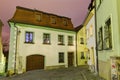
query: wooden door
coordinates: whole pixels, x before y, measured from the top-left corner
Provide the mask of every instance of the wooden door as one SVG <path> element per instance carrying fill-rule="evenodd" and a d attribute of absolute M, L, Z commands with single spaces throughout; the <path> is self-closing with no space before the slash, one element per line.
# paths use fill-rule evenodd
<path fill-rule="evenodd" d="M 74 54 L 73 52 L 68 52 L 68 67 L 69 67 L 73 66 Z"/>
<path fill-rule="evenodd" d="M 26 67 L 26 69 L 27 71 L 40 69 L 44 69 L 44 56 L 40 55 L 29 55 L 31 56 L 27 56 Z"/>

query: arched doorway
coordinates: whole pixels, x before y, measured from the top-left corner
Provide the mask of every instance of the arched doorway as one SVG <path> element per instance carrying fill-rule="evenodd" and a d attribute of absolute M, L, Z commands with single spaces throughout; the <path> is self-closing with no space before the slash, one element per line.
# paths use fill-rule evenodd
<path fill-rule="evenodd" d="M 31 56 L 27 56 L 26 61 L 26 71 L 35 70 L 40 69 L 44 69 L 44 56 L 40 55 L 29 55 Z"/>

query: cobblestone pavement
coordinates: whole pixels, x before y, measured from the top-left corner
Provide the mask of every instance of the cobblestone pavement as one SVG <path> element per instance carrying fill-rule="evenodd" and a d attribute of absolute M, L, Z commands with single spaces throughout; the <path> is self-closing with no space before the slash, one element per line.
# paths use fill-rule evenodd
<path fill-rule="evenodd" d="M 89 71 L 88 70 L 86 67 L 72 67 L 70 68 L 64 68 L 60 69 L 48 70 L 39 70 L 29 71 L 25 73 L 17 75 L 16 75 L 9 77 L 1 77 L 0 80 L 104 80 L 102 79 L 93 73 L 92 73 Z"/>

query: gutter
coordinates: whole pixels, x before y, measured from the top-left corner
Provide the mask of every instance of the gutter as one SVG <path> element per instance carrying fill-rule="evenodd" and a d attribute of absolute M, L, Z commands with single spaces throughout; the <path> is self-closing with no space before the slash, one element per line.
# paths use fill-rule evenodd
<path fill-rule="evenodd" d="M 76 32 L 76 64 L 78 67 L 78 60 L 77 49 L 77 30 Z"/>

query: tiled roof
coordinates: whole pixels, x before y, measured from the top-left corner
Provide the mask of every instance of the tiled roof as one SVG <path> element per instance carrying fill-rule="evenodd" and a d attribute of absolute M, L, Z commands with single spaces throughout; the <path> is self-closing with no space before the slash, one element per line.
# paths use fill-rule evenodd
<path fill-rule="evenodd" d="M 70 18 L 62 16 L 61 16 L 54 14 L 48 13 L 41 11 L 33 9 L 26 8 L 18 6 L 16 7 L 16 11 L 14 15 L 9 21 L 10 22 L 18 23 L 29 24 L 34 25 L 47 27 L 60 29 L 69 30 L 74 30 L 74 28 Z M 52 22 L 52 18 L 54 18 L 55 22 L 56 23 Z M 40 21 L 39 19 L 37 21 L 37 17 L 38 18 L 40 17 Z M 65 26 L 65 22 L 64 22 L 65 20 L 67 24 Z"/>
<path fill-rule="evenodd" d="M 76 32 L 80 30 L 83 26 L 84 25 L 80 25 L 76 27 L 75 30 Z"/>

